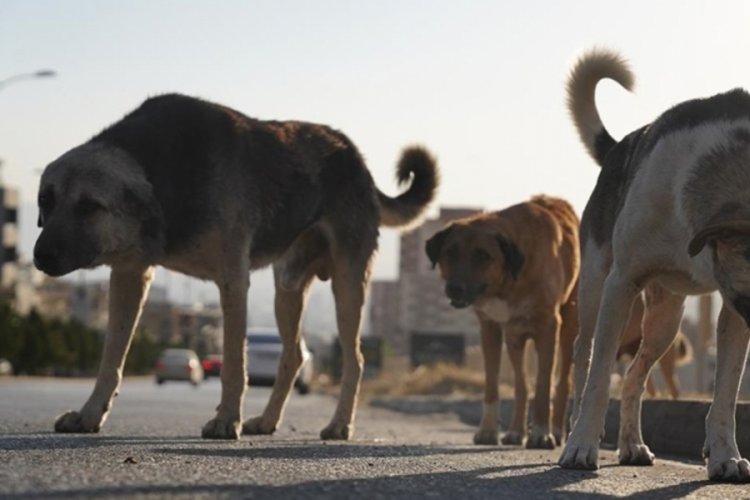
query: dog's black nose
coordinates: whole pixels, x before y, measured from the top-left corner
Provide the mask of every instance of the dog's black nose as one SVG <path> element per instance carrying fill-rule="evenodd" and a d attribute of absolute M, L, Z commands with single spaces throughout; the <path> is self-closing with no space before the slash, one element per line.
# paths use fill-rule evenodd
<path fill-rule="evenodd" d="M 466 289 L 465 285 L 457 283 L 450 282 L 446 284 L 446 295 L 451 298 L 464 298 L 466 293 Z"/>
<path fill-rule="evenodd" d="M 38 269 L 46 272 L 54 268 L 59 258 L 60 252 L 54 248 L 36 248 L 34 251 L 34 264 Z"/>

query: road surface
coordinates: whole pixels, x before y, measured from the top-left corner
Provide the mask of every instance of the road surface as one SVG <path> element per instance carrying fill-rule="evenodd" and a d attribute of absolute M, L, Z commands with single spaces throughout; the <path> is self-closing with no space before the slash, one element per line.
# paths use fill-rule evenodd
<path fill-rule="evenodd" d="M 335 400 L 326 394 L 292 395 L 284 423 L 274 436 L 245 436 L 235 443 L 200 439 L 201 425 L 212 416 L 219 399 L 219 382 L 213 379 L 196 388 L 178 382 L 157 386 L 148 378 L 126 380 L 108 422 L 97 435 L 65 435 L 52 432 L 54 416 L 83 403 L 92 387 L 93 380 L 25 379 L 0 378 L 0 498 L 250 498 L 254 499 L 335 498 L 391 499 L 422 498 L 559 498 L 629 496 L 640 498 L 750 498 L 750 486 L 709 484 L 701 463 L 660 459 L 654 467 L 618 467 L 613 451 L 602 452 L 602 468 L 595 472 L 562 470 L 555 465 L 559 451 L 531 451 L 514 447 L 474 446 L 470 444 L 474 429 L 451 414 L 405 415 L 360 404 L 355 440 L 348 442 L 322 442 L 316 437 L 333 412 Z M 259 413 L 269 393 L 268 388 L 249 388 L 244 417 Z"/>

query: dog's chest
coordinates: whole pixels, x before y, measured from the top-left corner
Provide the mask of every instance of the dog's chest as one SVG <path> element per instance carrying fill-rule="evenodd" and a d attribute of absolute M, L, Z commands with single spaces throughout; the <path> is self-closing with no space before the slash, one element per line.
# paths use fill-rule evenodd
<path fill-rule="evenodd" d="M 478 311 L 479 311 L 493 321 L 502 324 L 509 322 L 511 318 L 511 310 L 507 301 L 496 298 L 493 297 L 485 300 L 475 306 Z"/>

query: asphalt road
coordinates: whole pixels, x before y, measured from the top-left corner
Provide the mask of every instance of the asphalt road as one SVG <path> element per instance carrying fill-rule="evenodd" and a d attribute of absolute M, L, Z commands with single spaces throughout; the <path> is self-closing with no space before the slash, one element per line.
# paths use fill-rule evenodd
<path fill-rule="evenodd" d="M 473 429 L 451 414 L 415 416 L 360 405 L 355 440 L 344 443 L 322 442 L 316 437 L 333 412 L 335 400 L 325 395 L 292 396 L 284 423 L 274 436 L 244 437 L 239 442 L 219 442 L 200 439 L 201 425 L 212 416 L 219 397 L 219 384 L 214 379 L 197 388 L 175 382 L 158 387 L 149 379 L 126 380 L 107 424 L 98 435 L 63 435 L 52 432 L 54 416 L 82 404 L 92 387 L 92 380 L 0 379 L 0 498 L 261 498 L 287 499 L 298 498 L 451 498 L 549 498 L 631 496 L 638 498 L 750 498 L 749 486 L 708 483 L 702 464 L 661 459 L 652 467 L 619 467 L 612 451 L 603 451 L 601 470 L 593 472 L 562 470 L 555 465 L 559 451 L 533 451 L 520 448 L 470 445 Z M 260 411 L 270 391 L 251 387 L 245 407 L 245 418 Z"/>

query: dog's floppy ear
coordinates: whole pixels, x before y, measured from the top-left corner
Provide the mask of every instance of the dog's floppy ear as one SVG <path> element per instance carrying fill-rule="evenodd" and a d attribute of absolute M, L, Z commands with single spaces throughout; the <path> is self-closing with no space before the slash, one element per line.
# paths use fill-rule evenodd
<path fill-rule="evenodd" d="M 435 268 L 439 260 L 443 245 L 452 227 L 451 225 L 434 234 L 425 244 L 425 251 L 431 263 L 433 269 Z"/>
<path fill-rule="evenodd" d="M 750 221 L 740 220 L 732 220 L 709 225 L 695 234 L 688 245 L 688 253 L 691 258 L 700 253 L 707 244 L 711 244 L 718 240 L 726 239 L 738 236 L 750 236 Z"/>
<path fill-rule="evenodd" d="M 146 182 L 138 182 L 126 187 L 124 195 L 125 206 L 128 212 L 140 222 L 142 251 L 147 255 L 154 257 L 158 256 L 164 251 L 166 236 L 166 224 L 163 212 L 153 193 L 151 185 Z"/>
<path fill-rule="evenodd" d="M 516 280 L 524 263 L 524 257 L 517 245 L 503 235 L 498 233 L 495 237 L 502 252 L 505 258 L 505 264 L 507 269 L 513 278 Z"/>

